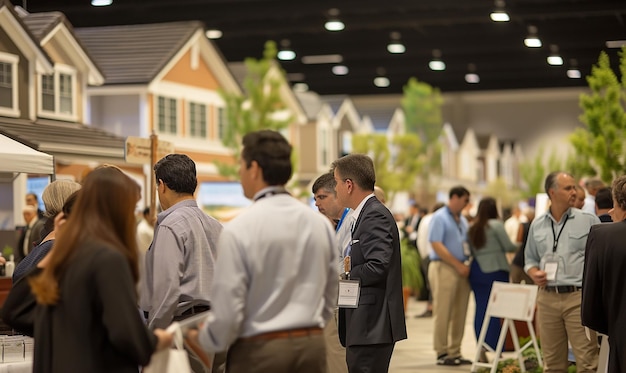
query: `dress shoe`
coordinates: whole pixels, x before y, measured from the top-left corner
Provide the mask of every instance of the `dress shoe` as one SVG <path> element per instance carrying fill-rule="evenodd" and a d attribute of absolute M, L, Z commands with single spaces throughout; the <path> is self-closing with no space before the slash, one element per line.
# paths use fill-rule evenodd
<path fill-rule="evenodd" d="M 432 310 L 427 310 L 423 313 L 415 316 L 415 318 L 425 318 L 432 317 Z"/>

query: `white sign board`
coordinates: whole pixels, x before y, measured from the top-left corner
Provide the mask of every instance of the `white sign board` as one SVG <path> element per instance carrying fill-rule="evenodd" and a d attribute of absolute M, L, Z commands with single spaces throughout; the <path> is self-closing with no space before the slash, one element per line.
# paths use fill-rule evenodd
<path fill-rule="evenodd" d="M 488 304 L 487 311 L 488 316 L 506 318 L 514 320 L 532 321 L 534 316 L 535 304 L 538 288 L 536 285 L 529 285 L 515 284 L 500 282 L 494 282 L 492 288 Z"/>
<path fill-rule="evenodd" d="M 126 140 L 125 149 L 125 160 L 130 163 L 150 164 L 152 159 L 151 156 L 151 139 L 147 138 L 129 136 Z M 159 140 L 158 142 L 156 159 L 159 160 L 165 156 L 174 153 L 174 143 Z"/>

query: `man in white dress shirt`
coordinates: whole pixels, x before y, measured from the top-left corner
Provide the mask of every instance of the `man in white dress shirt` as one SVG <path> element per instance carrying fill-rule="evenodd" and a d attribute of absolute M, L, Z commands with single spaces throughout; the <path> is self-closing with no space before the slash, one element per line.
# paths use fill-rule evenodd
<path fill-rule="evenodd" d="M 328 219 L 291 196 L 284 187 L 292 175 L 291 147 L 280 133 L 268 130 L 249 133 L 244 136 L 239 173 L 245 197 L 255 200 L 253 204 L 225 226 L 218 243 L 219 253 L 211 295 L 212 307 L 206 322 L 199 331 L 199 340 L 204 349 L 213 352 L 228 349 L 226 369 L 230 373 L 283 372 L 326 373 L 325 344 L 322 329 L 332 316 L 336 304 L 338 284 L 337 252 L 335 234 Z M 197 332 L 191 331 L 188 336 L 193 339 Z"/>

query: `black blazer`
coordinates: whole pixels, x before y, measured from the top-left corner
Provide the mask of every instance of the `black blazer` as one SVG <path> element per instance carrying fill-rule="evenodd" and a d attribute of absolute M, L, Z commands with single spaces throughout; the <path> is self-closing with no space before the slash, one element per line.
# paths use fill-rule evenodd
<path fill-rule="evenodd" d="M 339 319 L 339 337 L 343 346 L 392 343 L 407 338 L 403 302 L 399 232 L 395 221 L 389 210 L 375 198 L 371 197 L 366 202 L 356 222 L 352 237 L 351 262 L 352 266 L 351 279 L 360 280 L 361 290 L 358 308 L 352 309 L 340 308 Z"/>
<path fill-rule="evenodd" d="M 586 244 L 581 313 L 583 325 L 609 336 L 610 349 L 609 362 L 609 373 L 621 373 L 626 371 L 626 320 L 623 313 L 626 308 L 626 286 L 624 286 L 624 270 L 626 266 L 626 220 L 621 222 L 597 224 L 592 226 Z"/>

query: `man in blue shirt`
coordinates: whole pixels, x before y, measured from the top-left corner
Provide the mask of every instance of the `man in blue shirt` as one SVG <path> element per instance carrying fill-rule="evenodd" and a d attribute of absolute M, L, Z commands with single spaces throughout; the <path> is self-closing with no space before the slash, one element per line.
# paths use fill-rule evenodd
<path fill-rule="evenodd" d="M 463 337 L 470 290 L 468 278 L 469 272 L 467 249 L 465 250 L 468 227 L 467 219 L 460 213 L 469 204 L 470 192 L 464 186 L 456 186 L 449 191 L 449 201 L 447 206 L 436 211 L 430 223 L 428 237 L 433 249 L 429 256 L 431 261 L 428 271 L 428 277 L 430 284 L 433 298 L 434 348 L 437 354 L 437 365 L 451 365 L 472 364 L 469 360 L 462 358 L 460 348 Z"/>

